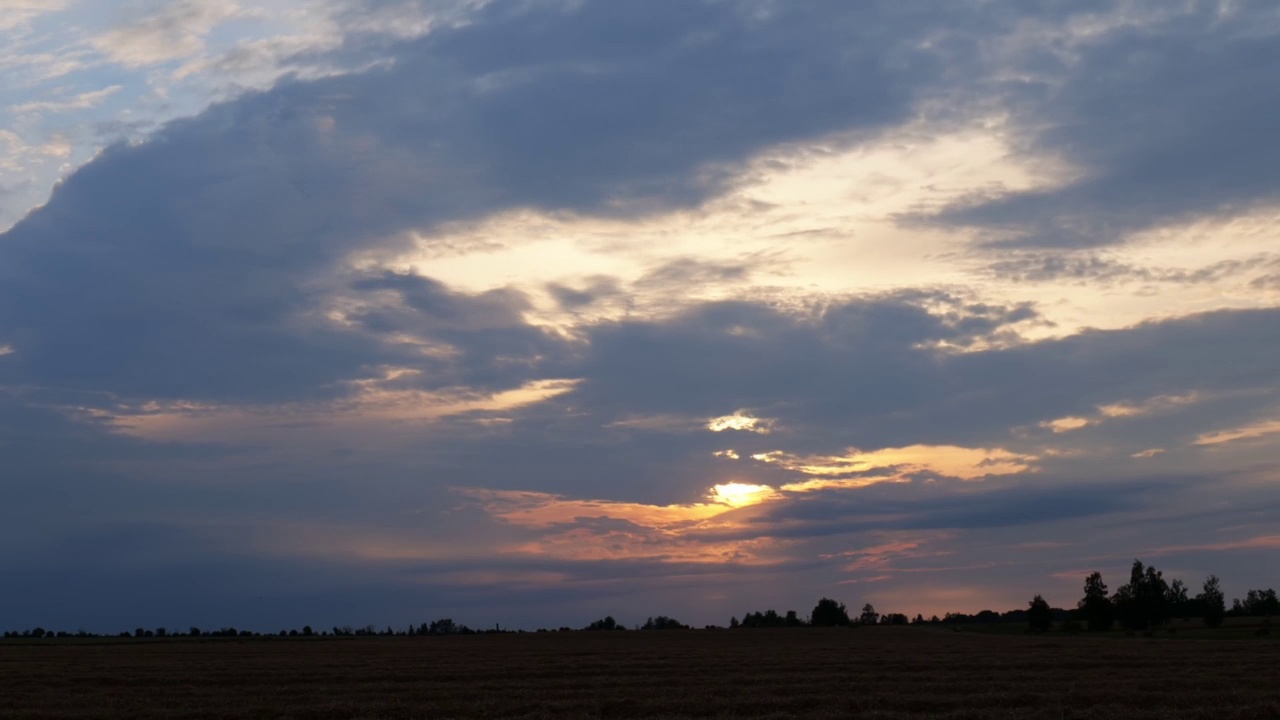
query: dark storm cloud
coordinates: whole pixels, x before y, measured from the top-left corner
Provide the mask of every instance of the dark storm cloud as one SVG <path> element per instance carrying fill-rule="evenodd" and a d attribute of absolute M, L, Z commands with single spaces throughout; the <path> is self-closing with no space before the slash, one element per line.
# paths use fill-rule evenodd
<path fill-rule="evenodd" d="M 703 417 L 726 415 L 744 407 L 762 417 L 778 418 L 784 428 L 794 426 L 798 437 L 815 431 L 811 441 L 832 451 L 831 442 L 877 448 L 904 438 L 929 439 L 928 429 L 900 432 L 950 398 L 954 358 L 935 347 L 943 342 L 961 347 L 999 336 L 1012 323 L 1035 318 L 1027 307 L 997 307 L 966 303 L 950 296 L 913 293 L 839 303 L 799 314 L 762 304 L 731 302 L 702 305 L 667 321 L 628 321 L 595 326 L 590 332 L 582 364 L 573 374 L 584 381 L 564 401 L 616 418 L 626 415 L 675 413 Z M 963 432 L 974 420 L 966 420 L 948 432 Z M 939 307 L 930 313 L 923 304 L 936 303 Z"/>
<path fill-rule="evenodd" d="M 140 145 L 112 147 L 57 187 L 51 199 L 0 239 L 0 334 L 18 348 L 17 379 L 139 396 L 275 400 L 336 392 L 334 383 L 367 374 L 369 365 L 408 363 L 402 348 L 335 327 L 324 318 L 331 276 L 349 253 L 376 245 L 385 250 L 395 233 L 521 205 L 613 214 L 695 205 L 725 187 L 731 167 L 766 145 L 857 128 L 882 128 L 906 118 L 938 62 L 912 47 L 925 16 L 873 6 L 771 7 L 763 15 L 734 4 L 665 1 L 640 5 L 597 2 L 561 7 L 493 5 L 470 24 L 397 49 L 392 69 L 307 82 L 292 82 L 212 108 L 196 118 L 172 123 Z"/>
<path fill-rule="evenodd" d="M 1273 119 L 1280 111 L 1280 93 L 1272 79 L 1280 73 L 1280 21 L 1274 4 L 1199 2 L 1176 8 L 1164 3 L 1137 3 L 1129 8 L 1138 14 L 1128 22 L 1069 44 L 1045 42 L 1033 57 L 1013 60 L 1028 72 L 987 87 L 1012 114 L 1013 124 L 1033 151 L 1064 159 L 1076 166 L 1083 177 L 1057 189 L 1024 192 L 954 207 L 933 218 L 939 222 L 968 224 L 988 230 L 998 244 L 1065 248 L 1117 244 L 1133 231 L 1222 212 L 1239 212 L 1280 197 L 1280 148 L 1273 140 Z M 1076 17 L 1089 18 L 1083 9 Z"/>
<path fill-rule="evenodd" d="M 615 215 L 692 206 L 725 189 L 742 162 L 764 147 L 853 130 L 878 131 L 913 117 L 920 103 L 951 87 L 964 67 L 977 72 L 982 34 L 1008 32 L 1027 16 L 1049 21 L 1108 5 L 911 7 L 898 3 L 709 3 L 664 0 L 654 3 L 491 4 L 460 26 L 393 49 L 395 63 L 389 69 L 306 82 L 289 81 L 168 126 L 140 145 L 114 147 L 62 183 L 48 203 L 0 239 L 0 335 L 20 351 L 6 374 L 13 380 L 105 390 L 133 396 L 277 400 L 340 393 L 340 381 L 366 376 L 374 366 L 412 363 L 404 347 L 334 326 L 324 316 L 334 274 L 350 252 L 392 246 L 397 233 L 521 206 Z M 1264 138 L 1276 44 L 1248 30 L 1257 6 L 1208 23 L 1210 10 L 1108 32 L 1080 47 L 1078 63 L 1042 68 L 1043 85 L 998 87 L 1001 98 L 1037 149 L 1064 153 L 1090 171 L 1085 180 L 1062 191 L 998 201 L 947 215 L 992 225 L 1032 225 L 1027 242 L 1105 242 L 1097 227 L 1062 231 L 1068 221 L 1130 229 L 1176 213 L 1199 212 L 1270 197 L 1275 161 Z M 966 93 L 992 92 L 978 72 Z"/>
<path fill-rule="evenodd" d="M 785 538 L 825 536 L 877 530 L 917 530 L 1002 528 L 1106 516 L 1129 512 L 1165 501 L 1182 486 L 1212 479 L 1189 477 L 1127 478 L 1122 482 L 1083 482 L 1025 477 L 1018 483 L 992 488 L 973 488 L 954 480 L 873 485 L 865 488 L 821 490 L 792 497 L 775 505 L 744 528 L 744 532 Z"/>
<path fill-rule="evenodd" d="M 602 300 L 620 297 L 626 294 L 617 279 L 605 276 L 587 278 L 584 287 L 575 288 L 564 284 L 556 283 L 549 284 L 546 289 L 563 310 L 577 310 L 589 307 Z"/>
<path fill-rule="evenodd" d="M 778 464 L 751 461 L 752 454 L 781 450 L 798 455 L 843 456 L 851 446 L 866 451 L 919 444 L 1011 449 L 1037 456 L 1045 446 L 1106 447 L 1125 456 L 1154 447 L 1179 449 L 1205 433 L 1264 419 L 1277 400 L 1271 359 L 1280 345 L 1280 314 L 1273 310 L 1220 312 L 1021 345 L 955 352 L 940 345 L 1001 337 L 1009 322 L 1025 318 L 1025 309 L 937 304 L 938 296 L 865 298 L 803 313 L 748 302 L 702 305 L 674 318 L 609 323 L 592 328 L 570 363 L 570 376 L 582 379 L 570 392 L 539 404 L 501 413 L 511 421 L 480 438 L 454 432 L 440 439 L 451 454 L 428 462 L 439 476 L 462 478 L 470 485 L 659 504 L 700 501 L 711 484 L 736 481 L 762 482 L 776 487 L 808 478 Z M 1194 391 L 1196 401 L 1159 404 L 1147 415 L 1107 418 L 1062 440 L 1038 424 L 1066 416 L 1098 417 L 1099 406 L 1126 402 L 1138 408 L 1153 398 L 1186 396 Z M 1019 476 L 1027 483 L 1056 485 L 1056 478 L 1112 474 L 1117 459 L 1106 453 L 1100 459 L 1040 457 L 1045 474 Z M 1033 506 L 1081 513 L 1118 511 L 1126 479 L 1116 479 L 1117 487 L 1090 497 L 1088 508 L 1046 489 L 1025 499 Z M 705 431 L 707 419 L 740 411 L 776 421 L 770 434 Z M 738 451 L 740 462 L 711 457 L 727 447 Z M 927 298 L 934 300 L 932 314 L 919 305 Z M 999 506 L 1005 494 L 980 500 Z M 871 478 L 884 468 L 849 476 Z"/>
<path fill-rule="evenodd" d="M 558 375 L 566 369 L 566 357 L 572 350 L 571 344 L 550 332 L 530 326 L 522 314 L 531 307 L 523 293 L 510 290 L 494 290 L 472 295 L 453 291 L 440 282 L 417 275 L 388 272 L 355 280 L 350 286 L 361 293 L 366 305 L 346 318 L 372 335 L 405 335 L 445 343 L 458 352 L 444 359 L 416 359 L 412 365 L 425 371 L 413 384 L 420 387 L 467 387 L 474 390 L 505 389 L 523 382 Z M 394 302 L 379 302 L 379 295 L 390 297 Z"/>
<path fill-rule="evenodd" d="M 916 303 L 891 298 L 836 305 L 811 314 L 794 314 L 756 304 L 723 303 L 699 307 L 667 322 L 618 322 L 593 328 L 579 376 L 585 379 L 564 401 L 613 417 L 626 413 L 677 413 L 710 418 L 743 408 L 796 429 L 786 440 L 815 451 L 830 452 L 849 446 L 872 448 L 920 443 L 970 445 L 1003 441 L 1011 429 L 1069 415 L 1093 414 L 1099 405 L 1198 391 L 1212 394 L 1248 391 L 1253 408 L 1264 407 L 1274 395 L 1274 370 L 1269 359 L 1280 345 L 1280 315 L 1274 310 L 1217 312 L 1118 330 L 1090 330 L 1066 338 L 956 354 L 935 347 L 939 341 L 961 346 L 1002 335 L 1008 323 L 1031 318 L 1027 309 L 957 304 L 947 311 L 930 313 Z M 1221 419 L 1202 416 L 1205 426 Z"/>

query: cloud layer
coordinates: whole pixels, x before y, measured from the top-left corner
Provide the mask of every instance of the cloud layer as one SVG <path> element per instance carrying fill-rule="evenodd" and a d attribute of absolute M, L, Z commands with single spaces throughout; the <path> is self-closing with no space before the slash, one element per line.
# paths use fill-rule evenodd
<path fill-rule="evenodd" d="M 561 625 L 601 611 L 723 622 L 739 600 L 797 608 L 823 593 L 925 614 L 1019 604 L 1036 591 L 1070 604 L 1087 569 L 1119 572 L 1141 552 L 1191 582 L 1217 571 L 1232 590 L 1270 583 L 1258 562 L 1273 557 L 1280 322 L 1273 235 L 1277 189 L 1267 127 L 1280 19 L 1266 3 L 958 3 L 926 9 L 890 2 L 411 3 L 366 1 L 325 6 L 334 27 L 274 27 L 305 4 L 273 3 L 259 11 L 197 2 L 155 3 L 79 42 L 98 83 L 15 96 L 0 163 L 50 194 L 0 236 L 0 454 L 6 565 L 31 593 L 0 600 L 0 617 L 45 626 L 411 622 L 439 613 L 467 621 Z M 230 73 L 255 90 L 208 92 L 187 111 L 134 116 L 116 104 L 137 96 L 138 73 L 164 73 L 175 88 Z M 31 164 L 52 152 L 49 119 L 91 112 L 105 150 L 67 129 L 66 177 L 55 186 Z M 32 61 L 51 15 L 21 2 L 2 31 L 27 40 L 5 68 Z M 94 608 L 69 602 L 93 589 Z"/>

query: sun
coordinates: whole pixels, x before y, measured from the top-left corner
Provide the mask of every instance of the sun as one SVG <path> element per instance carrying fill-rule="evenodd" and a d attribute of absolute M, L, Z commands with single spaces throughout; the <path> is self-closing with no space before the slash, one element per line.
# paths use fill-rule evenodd
<path fill-rule="evenodd" d="M 775 490 L 771 486 L 734 482 L 716 485 L 707 493 L 712 501 L 737 508 L 757 504 L 766 500 L 774 494 Z"/>

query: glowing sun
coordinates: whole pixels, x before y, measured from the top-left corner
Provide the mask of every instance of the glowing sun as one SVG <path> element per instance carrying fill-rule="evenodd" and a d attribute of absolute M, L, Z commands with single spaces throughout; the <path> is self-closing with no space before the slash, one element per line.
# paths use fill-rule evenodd
<path fill-rule="evenodd" d="M 761 485 L 733 482 L 715 485 L 709 492 L 709 496 L 712 501 L 734 507 L 744 507 L 765 501 L 774 494 L 774 489 L 767 485 Z"/>

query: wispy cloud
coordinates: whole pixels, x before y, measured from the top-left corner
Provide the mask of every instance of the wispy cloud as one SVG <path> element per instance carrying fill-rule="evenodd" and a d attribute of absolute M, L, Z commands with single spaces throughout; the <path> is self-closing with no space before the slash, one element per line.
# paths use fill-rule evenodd
<path fill-rule="evenodd" d="M 206 36 L 219 25 L 243 13 L 244 9 L 234 2 L 213 2 L 209 0 L 177 0 L 162 5 L 155 11 L 143 11 L 119 26 L 110 29 L 94 38 L 91 44 L 110 59 L 129 67 L 139 67 L 189 57 L 204 49 Z"/>
<path fill-rule="evenodd" d="M 84 92 L 62 100 L 53 100 L 35 101 L 19 104 L 10 108 L 11 112 L 20 114 L 31 113 L 60 113 L 77 110 L 85 110 L 95 107 L 122 89 L 122 85 L 113 85 L 99 90 Z"/>

